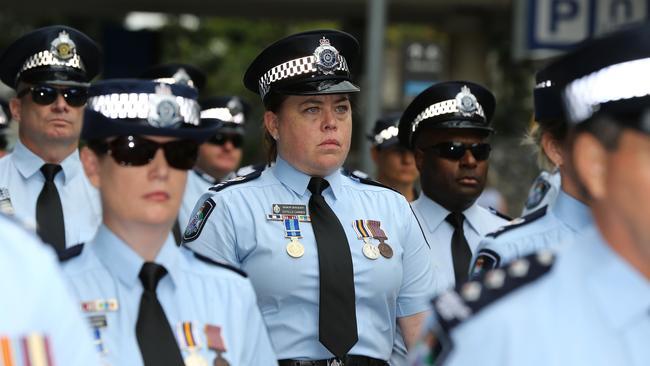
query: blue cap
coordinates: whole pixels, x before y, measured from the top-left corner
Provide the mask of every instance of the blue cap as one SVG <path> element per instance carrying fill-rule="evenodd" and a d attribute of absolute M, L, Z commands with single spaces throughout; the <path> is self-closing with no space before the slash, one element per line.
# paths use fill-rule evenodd
<path fill-rule="evenodd" d="M 200 90 L 205 86 L 206 80 L 206 75 L 200 70 L 192 65 L 180 63 L 169 63 L 153 66 L 140 76 L 141 78 L 148 79 L 158 82 L 163 82 L 169 84 L 183 84 Z"/>
<path fill-rule="evenodd" d="M 219 126 L 219 122 L 207 121 L 201 121 L 199 116 L 200 110 L 197 100 L 197 90 L 186 85 L 159 83 L 151 81 L 132 79 L 115 79 L 94 83 L 89 89 L 89 97 L 84 114 L 84 123 L 81 134 L 82 138 L 86 140 L 107 138 L 112 136 L 139 135 L 168 136 L 203 141 L 215 134 Z"/>
<path fill-rule="evenodd" d="M 379 148 L 387 148 L 399 143 L 398 136 L 398 124 L 402 113 L 392 113 L 381 117 L 377 120 L 371 133 L 367 137 L 370 142 L 375 146 Z"/>
<path fill-rule="evenodd" d="M 73 28 L 61 25 L 55 25 L 34 30 L 22 36 L 6 48 L 0 58 L 0 79 L 7 85 L 15 89 L 20 81 L 28 83 L 41 83 L 86 86 L 101 70 L 101 52 L 98 45 L 85 34 Z"/>
<path fill-rule="evenodd" d="M 204 98 L 199 101 L 201 108 L 200 116 L 202 121 L 210 121 L 221 122 L 218 133 L 231 133 L 244 135 L 245 131 L 245 125 L 250 108 L 249 104 L 237 96 L 215 96 Z"/>

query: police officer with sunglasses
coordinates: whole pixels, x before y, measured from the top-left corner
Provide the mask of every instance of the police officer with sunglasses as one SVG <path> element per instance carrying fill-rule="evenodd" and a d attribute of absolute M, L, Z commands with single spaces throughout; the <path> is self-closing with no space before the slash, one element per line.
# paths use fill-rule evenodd
<path fill-rule="evenodd" d="M 473 253 L 484 235 L 505 224 L 507 220 L 479 206 L 476 201 L 484 188 L 488 170 L 488 159 L 491 149 L 487 139 L 493 129 L 488 126 L 495 110 L 495 98 L 489 90 L 475 83 L 464 81 L 450 81 L 433 85 L 418 95 L 409 105 L 400 119 L 398 135 L 401 143 L 414 150 L 416 164 L 420 173 L 420 181 L 423 194 L 411 205 L 432 248 L 431 259 L 438 271 L 436 292 L 466 281 Z"/>
<path fill-rule="evenodd" d="M 200 120 L 195 90 L 186 86 L 166 84 L 140 80 L 107 80 L 91 86 L 82 137 L 87 143 L 80 153 L 84 168 L 90 180 L 99 190 L 103 204 L 103 221 L 96 236 L 88 245 L 72 247 L 62 254 L 64 271 L 93 330 L 98 351 L 108 365 L 275 365 L 276 361 L 256 300 L 252 286 L 243 272 L 195 254 L 187 248 L 177 246 L 170 232 L 178 214 L 189 170 L 195 165 L 199 144 L 216 132 L 217 124 Z"/>
<path fill-rule="evenodd" d="M 12 153 L 0 160 L 0 191 L 4 193 L 5 204 L 10 204 L 17 217 L 35 226 L 40 237 L 58 251 L 92 238 L 102 218 L 98 193 L 86 178 L 79 159 L 78 146 L 84 107 L 86 103 L 88 82 L 100 72 L 100 51 L 96 43 L 78 30 L 66 26 L 58 25 L 38 29 L 26 34 L 7 47 L 0 57 L 0 79 L 6 84 L 16 90 L 16 96 L 10 100 L 11 115 L 18 124 L 18 139 Z"/>

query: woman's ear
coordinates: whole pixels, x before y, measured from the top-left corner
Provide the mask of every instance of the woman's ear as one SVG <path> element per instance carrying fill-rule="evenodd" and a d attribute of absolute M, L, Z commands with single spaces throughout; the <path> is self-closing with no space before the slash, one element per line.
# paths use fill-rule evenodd
<path fill-rule="evenodd" d="M 564 152 L 563 147 L 560 142 L 553 138 L 553 136 L 548 132 L 543 132 L 541 139 L 541 146 L 545 154 L 557 168 L 558 167 L 564 164 Z"/>
<path fill-rule="evenodd" d="M 84 146 L 80 152 L 80 159 L 82 163 L 85 173 L 91 183 L 95 188 L 99 189 L 101 184 L 99 161 L 99 159 L 95 152 L 86 146 Z"/>
<path fill-rule="evenodd" d="M 279 119 L 276 113 L 269 111 L 265 111 L 263 118 L 264 118 L 264 124 L 266 129 L 274 140 L 277 141 L 279 138 Z"/>

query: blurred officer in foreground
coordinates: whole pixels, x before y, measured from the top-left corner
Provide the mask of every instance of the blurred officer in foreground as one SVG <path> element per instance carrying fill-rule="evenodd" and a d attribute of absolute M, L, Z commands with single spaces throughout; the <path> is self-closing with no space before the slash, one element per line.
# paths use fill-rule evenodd
<path fill-rule="evenodd" d="M 482 282 L 469 282 L 455 292 L 451 291 L 440 296 L 434 302 L 438 320 L 428 339 L 440 353 L 435 365 L 647 365 L 650 355 L 647 340 L 650 336 L 650 226 L 648 220 L 650 205 L 648 163 L 650 159 L 650 81 L 647 71 L 650 66 L 650 23 L 634 26 L 589 42 L 553 63 L 560 72 L 558 79 L 565 105 L 568 122 L 576 125 L 570 137 L 572 168 L 580 187 L 585 191 L 596 225 L 584 231 L 559 250 L 555 262 L 551 253 L 542 253 L 513 262 L 509 267 L 488 272 Z"/>
<path fill-rule="evenodd" d="M 418 178 L 419 174 L 417 169 L 412 151 L 399 143 L 398 136 L 398 125 L 400 114 L 392 114 L 383 117 L 377 120 L 372 132 L 368 137 L 372 144 L 370 152 L 377 169 L 377 181 L 400 192 L 409 202 L 413 201 L 417 198 L 418 193 L 414 186 L 415 182 Z"/>
<path fill-rule="evenodd" d="M 466 281 L 472 255 L 484 235 L 505 224 L 506 220 L 479 206 L 476 202 L 485 185 L 488 169 L 488 160 L 491 149 L 487 139 L 493 129 L 489 126 L 495 107 L 495 99 L 491 92 L 480 85 L 464 81 L 450 81 L 433 85 L 418 95 L 407 108 L 401 118 L 399 126 L 399 139 L 402 144 L 414 150 L 423 194 L 412 204 L 413 210 L 423 228 L 427 240 L 431 245 L 430 259 L 438 276 L 436 292 Z"/>
<path fill-rule="evenodd" d="M 101 220 L 101 211 L 98 193 L 88 181 L 83 171 L 79 158 L 78 146 L 84 107 L 86 103 L 88 82 L 100 72 L 100 51 L 96 43 L 84 34 L 69 27 L 57 25 L 38 29 L 26 34 L 7 47 L 0 57 L 0 80 L 16 90 L 16 96 L 9 101 L 12 117 L 18 124 L 18 138 L 12 153 L 0 160 L 0 190 L 4 191 L 17 217 L 31 225 L 36 225 L 39 236 L 58 251 L 92 238 Z"/>
<path fill-rule="evenodd" d="M 534 91 L 536 120 L 540 127 L 541 139 L 540 144 L 545 154 L 559 170 L 562 182 L 560 191 L 551 207 L 544 206 L 536 211 L 517 219 L 489 234 L 480 244 L 474 259 L 471 274 L 473 278 L 481 277 L 485 271 L 505 265 L 517 258 L 545 249 L 553 249 L 568 240 L 586 227 L 592 224 L 592 218 L 584 196 L 570 171 L 568 136 L 570 126 L 566 121 L 562 111 L 561 90 L 557 84 L 557 73 L 563 71 L 554 69 L 557 65 L 552 65 L 537 73 L 537 85 Z"/>
<path fill-rule="evenodd" d="M 89 331 L 63 280 L 62 275 L 51 249 L 44 246 L 40 240 L 10 217 L 0 214 L 0 283 L 0 364 L 17 366 L 28 365 L 37 366 L 64 365 L 73 366 L 99 365 L 99 360 L 94 350 Z"/>
<path fill-rule="evenodd" d="M 357 61 L 359 49 L 356 39 L 346 33 L 333 30 L 315 30 L 289 36 L 274 43 L 261 52 L 248 68 L 243 81 L 248 89 L 259 93 L 265 106 L 264 122 L 270 147 L 268 157 L 276 162 L 270 168 L 212 187 L 196 207 L 184 234 L 184 244 L 203 255 L 235 265 L 249 272 L 276 352 L 282 366 L 367 365 L 386 365 L 393 347 L 396 325 L 401 326 L 407 346 L 417 337 L 433 282 L 429 251 L 416 220 L 403 196 L 377 183 L 343 174 L 340 168 L 348 153 L 351 141 L 352 119 L 351 94 L 360 91 L 351 81 L 350 67 Z"/>
<path fill-rule="evenodd" d="M 219 123 L 220 126 L 216 133 L 200 146 L 196 165 L 188 176 L 188 182 L 179 217 L 182 229 L 187 225 L 192 210 L 201 197 L 211 186 L 236 177 L 236 171 L 240 164 L 242 157 L 246 118 L 249 108 L 248 104 L 236 96 L 221 96 L 208 98 L 200 100 L 201 110 L 201 119 Z"/>
<path fill-rule="evenodd" d="M 0 100 L 0 158 L 4 156 L 8 153 L 8 142 L 6 134 L 10 126 L 11 119 L 11 115 L 8 103 L 3 100 Z"/>
<path fill-rule="evenodd" d="M 82 137 L 87 143 L 81 155 L 85 170 L 91 182 L 99 189 L 103 205 L 103 224 L 89 245 L 73 247 L 62 254 L 65 273 L 93 329 L 98 350 L 107 363 L 113 365 L 274 365 L 275 357 L 257 305 L 254 291 L 246 276 L 240 271 L 177 247 L 170 232 L 180 206 L 188 172 L 195 163 L 199 144 L 216 132 L 216 124 L 200 122 L 196 91 L 183 85 L 171 85 L 140 80 L 111 80 L 91 86 Z"/>

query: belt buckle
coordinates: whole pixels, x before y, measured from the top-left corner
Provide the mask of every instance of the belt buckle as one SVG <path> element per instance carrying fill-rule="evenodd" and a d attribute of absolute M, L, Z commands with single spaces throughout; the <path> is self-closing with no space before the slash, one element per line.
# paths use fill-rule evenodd
<path fill-rule="evenodd" d="M 329 360 L 328 359 L 327 366 L 344 366 L 344 362 L 338 359 L 338 358 L 334 358 Z"/>

